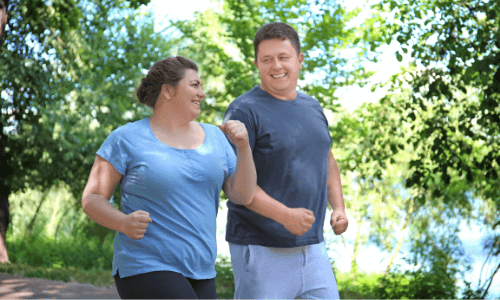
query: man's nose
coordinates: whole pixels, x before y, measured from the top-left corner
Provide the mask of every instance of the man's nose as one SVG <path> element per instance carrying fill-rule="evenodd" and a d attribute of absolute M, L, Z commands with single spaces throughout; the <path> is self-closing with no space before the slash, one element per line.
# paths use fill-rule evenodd
<path fill-rule="evenodd" d="M 281 63 L 279 59 L 280 58 L 277 58 L 273 60 L 272 67 L 276 69 L 280 69 L 281 67 Z"/>

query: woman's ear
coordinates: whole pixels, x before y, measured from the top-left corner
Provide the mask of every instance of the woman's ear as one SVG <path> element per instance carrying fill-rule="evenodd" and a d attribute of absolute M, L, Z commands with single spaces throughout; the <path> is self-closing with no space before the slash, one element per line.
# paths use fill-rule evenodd
<path fill-rule="evenodd" d="M 161 92 L 163 95 L 167 100 L 171 100 L 175 93 L 175 91 L 173 87 L 167 84 L 164 84 L 163 83 Z"/>

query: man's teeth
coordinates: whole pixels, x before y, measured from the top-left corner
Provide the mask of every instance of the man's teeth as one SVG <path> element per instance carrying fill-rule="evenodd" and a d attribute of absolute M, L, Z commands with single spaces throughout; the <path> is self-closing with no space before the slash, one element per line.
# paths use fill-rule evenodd
<path fill-rule="evenodd" d="M 198 101 L 191 101 L 194 103 L 198 105 L 200 105 L 200 102 Z"/>
<path fill-rule="evenodd" d="M 270 75 L 274 78 L 282 78 L 286 75 L 284 74 L 281 74 L 277 75 Z"/>

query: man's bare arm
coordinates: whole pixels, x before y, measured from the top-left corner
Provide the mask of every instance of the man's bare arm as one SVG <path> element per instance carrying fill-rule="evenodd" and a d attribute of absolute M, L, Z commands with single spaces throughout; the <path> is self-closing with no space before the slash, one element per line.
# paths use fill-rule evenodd
<path fill-rule="evenodd" d="M 271 219 L 281 224 L 289 231 L 293 234 L 300 236 L 307 232 L 315 221 L 315 218 L 313 212 L 304 208 L 290 208 L 270 196 L 257 185 L 255 195 L 252 201 L 245 207 L 261 215 Z"/>
<path fill-rule="evenodd" d="M 348 220 L 346 216 L 344 200 L 342 190 L 342 186 L 341 182 L 339 169 L 337 163 L 330 149 L 328 156 L 328 172 L 327 187 L 328 201 L 332 208 L 333 212 L 331 218 L 331 225 L 336 235 L 340 235 L 346 231 L 348 226 Z"/>

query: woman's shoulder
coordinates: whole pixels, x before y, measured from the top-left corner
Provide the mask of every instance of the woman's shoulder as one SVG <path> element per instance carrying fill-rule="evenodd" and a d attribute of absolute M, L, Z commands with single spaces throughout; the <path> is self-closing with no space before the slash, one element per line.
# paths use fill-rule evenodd
<path fill-rule="evenodd" d="M 224 137 L 224 134 L 220 128 L 216 125 L 205 123 L 199 123 L 204 129 L 206 133 L 213 137 L 218 139 L 219 138 Z"/>
<path fill-rule="evenodd" d="M 218 127 L 218 126 L 212 124 L 206 123 L 197 123 L 200 124 L 204 129 L 212 131 L 215 130 L 221 130 Z"/>
<path fill-rule="evenodd" d="M 127 123 L 118 127 L 112 131 L 112 134 L 119 135 L 127 135 L 127 136 L 139 133 L 141 130 L 145 130 L 147 124 L 148 118 L 144 118 L 139 120 Z"/>

